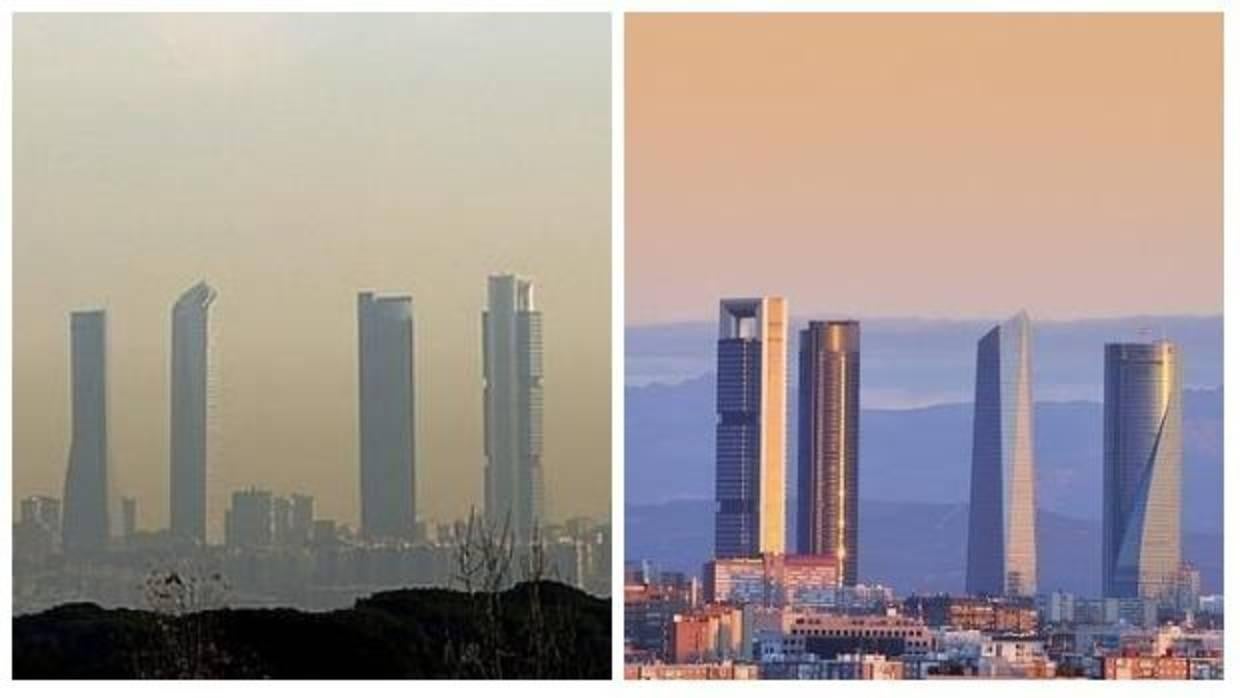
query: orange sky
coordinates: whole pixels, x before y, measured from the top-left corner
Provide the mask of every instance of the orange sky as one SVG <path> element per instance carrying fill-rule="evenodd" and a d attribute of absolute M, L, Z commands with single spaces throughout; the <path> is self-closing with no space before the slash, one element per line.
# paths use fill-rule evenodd
<path fill-rule="evenodd" d="M 776 293 L 788 296 L 792 314 L 841 313 L 864 315 L 995 316 L 1023 307 L 1042 318 L 1152 313 L 1218 313 L 1222 311 L 1221 19 L 1215 15 L 693 15 L 629 15 L 626 30 L 627 321 L 631 324 L 712 318 L 719 296 Z"/>

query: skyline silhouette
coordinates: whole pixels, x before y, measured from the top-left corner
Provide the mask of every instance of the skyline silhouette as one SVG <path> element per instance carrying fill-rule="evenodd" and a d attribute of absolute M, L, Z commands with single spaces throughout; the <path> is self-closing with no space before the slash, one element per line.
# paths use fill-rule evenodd
<path fill-rule="evenodd" d="M 138 528 L 163 528 L 168 520 L 169 306 L 183 290 L 204 277 L 221 291 L 210 312 L 219 408 L 213 419 L 207 528 L 220 539 L 227 493 L 254 485 L 275 491 L 314 493 L 318 514 L 357 527 L 356 293 L 363 288 L 409 292 L 418 308 L 418 512 L 438 521 L 462 518 L 483 502 L 483 413 L 480 311 L 486 306 L 485 275 L 515 268 L 538 280 L 540 309 L 547 314 L 544 467 L 552 518 L 607 517 L 610 507 L 610 42 L 607 16 L 343 15 L 250 15 L 22 15 L 14 21 L 14 459 L 12 499 L 61 491 L 68 448 L 68 347 L 64 318 L 79 307 L 107 307 L 111 396 L 110 453 L 116 492 L 138 498 Z"/>

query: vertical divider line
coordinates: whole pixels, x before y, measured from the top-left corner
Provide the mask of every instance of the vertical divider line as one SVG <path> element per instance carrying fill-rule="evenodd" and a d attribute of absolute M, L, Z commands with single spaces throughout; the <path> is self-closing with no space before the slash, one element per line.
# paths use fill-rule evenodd
<path fill-rule="evenodd" d="M 612 562 L 611 566 L 612 598 L 612 680 L 623 680 L 624 662 L 624 609 L 623 605 L 625 536 L 624 531 L 624 393 L 625 377 L 624 346 L 625 291 L 624 260 L 625 183 L 624 138 L 625 15 L 619 5 L 613 5 L 610 15 L 611 33 L 611 264 L 612 357 L 611 433 L 612 461 L 611 476 Z"/>

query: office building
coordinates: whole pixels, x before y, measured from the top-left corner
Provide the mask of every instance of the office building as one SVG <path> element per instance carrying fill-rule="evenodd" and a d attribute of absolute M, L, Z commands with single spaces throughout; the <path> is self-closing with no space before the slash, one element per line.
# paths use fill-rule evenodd
<path fill-rule="evenodd" d="M 226 546 L 238 548 L 266 548 L 272 545 L 274 532 L 273 499 L 271 492 L 250 487 L 248 490 L 233 492 L 231 502 L 231 507 L 225 514 Z"/>
<path fill-rule="evenodd" d="M 828 556 L 794 555 L 768 553 L 758 557 L 730 558 L 717 558 L 706 563 L 703 572 L 703 584 L 707 601 L 773 607 L 794 606 L 798 607 L 833 606 L 838 601 L 839 577 L 836 558 Z"/>
<path fill-rule="evenodd" d="M 849 586 L 857 584 L 858 552 L 858 476 L 860 357 L 860 326 L 856 321 L 813 322 L 800 333 L 800 361 L 798 458 L 799 462 L 797 528 L 798 549 L 801 554 L 830 557 L 835 560 L 840 583 Z"/>
<path fill-rule="evenodd" d="M 308 495 L 295 494 L 291 496 L 292 503 L 291 524 L 294 541 L 301 546 L 310 543 L 314 519 L 314 498 Z"/>
<path fill-rule="evenodd" d="M 1161 598 L 1173 591 L 1181 560 L 1181 491 L 1182 461 L 1181 358 L 1177 346 L 1167 340 L 1150 343 L 1118 343 L 1105 346 L 1104 415 L 1103 540 L 1103 596 Z"/>
<path fill-rule="evenodd" d="M 71 313 L 71 388 L 72 432 L 68 467 L 65 481 L 62 532 L 64 553 L 71 558 L 106 551 L 109 538 L 108 409 L 108 390 L 106 372 L 106 315 L 104 310 Z"/>
<path fill-rule="evenodd" d="M 170 391 L 170 508 L 171 532 L 177 540 L 202 543 L 206 541 L 207 465 L 207 435 L 210 384 L 209 309 L 216 296 L 215 290 L 203 281 L 183 293 L 173 306 Z"/>
<path fill-rule="evenodd" d="M 799 647 L 824 659 L 832 659 L 842 654 L 879 653 L 889 657 L 896 657 L 906 654 L 922 654 L 932 651 L 935 645 L 934 635 L 924 623 L 918 620 L 897 615 L 844 615 L 831 613 L 786 611 L 782 613 L 782 632 L 787 640 L 802 643 Z"/>
<path fill-rule="evenodd" d="M 1035 472 L 1033 445 L 1033 408 L 1031 362 L 1032 339 L 1029 317 L 1023 312 L 990 330 L 978 343 L 973 428 L 973 442 L 966 578 L 966 593 L 981 595 L 1031 596 L 1036 592 L 1037 574 Z"/>
<path fill-rule="evenodd" d="M 715 557 L 742 557 L 785 552 L 785 484 L 787 305 L 782 297 L 721 300 L 719 311 L 719 335 L 717 345 L 717 381 Z"/>
<path fill-rule="evenodd" d="M 412 299 L 407 296 L 378 296 L 368 291 L 358 294 L 359 439 L 360 461 L 361 537 L 370 540 L 411 538 L 415 523 L 415 434 L 414 329 Z"/>
<path fill-rule="evenodd" d="M 517 541 L 530 541 L 536 526 L 545 525 L 542 459 L 543 455 L 543 363 L 542 315 L 535 306 L 533 281 L 514 275 L 506 274 L 489 276 L 487 308 L 482 312 L 485 452 L 484 492 L 486 517 L 497 529 L 507 524 Z"/>

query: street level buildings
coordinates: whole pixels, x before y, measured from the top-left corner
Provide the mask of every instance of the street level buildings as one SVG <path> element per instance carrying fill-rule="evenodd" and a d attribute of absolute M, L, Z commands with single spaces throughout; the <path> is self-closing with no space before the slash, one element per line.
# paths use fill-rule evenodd
<path fill-rule="evenodd" d="M 836 558 L 828 556 L 794 555 L 767 553 L 759 557 L 717 558 L 705 563 L 703 573 L 706 601 L 774 607 L 794 606 L 799 607 L 833 605 L 837 600 L 839 577 Z"/>

